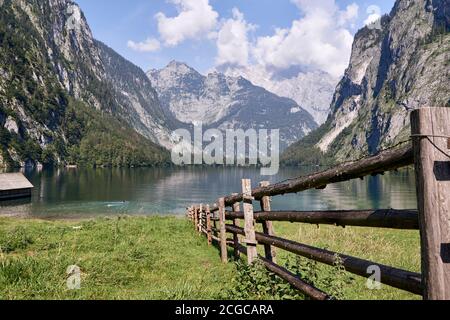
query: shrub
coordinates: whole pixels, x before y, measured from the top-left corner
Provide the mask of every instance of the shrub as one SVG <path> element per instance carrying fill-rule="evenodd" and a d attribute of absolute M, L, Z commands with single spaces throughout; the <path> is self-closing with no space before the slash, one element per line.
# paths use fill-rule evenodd
<path fill-rule="evenodd" d="M 226 294 L 225 298 L 243 300 L 305 300 L 310 299 L 284 280 L 267 270 L 262 262 L 259 260 L 250 266 L 240 261 L 236 262 L 236 274 L 233 279 L 232 284 L 232 288 Z M 322 290 L 328 294 L 334 299 L 344 299 L 344 287 L 352 282 L 353 278 L 346 272 L 341 260 L 337 255 L 335 265 L 332 267 L 324 266 L 314 261 L 303 258 L 289 256 L 285 263 L 285 267 L 304 281 L 313 286 Z"/>

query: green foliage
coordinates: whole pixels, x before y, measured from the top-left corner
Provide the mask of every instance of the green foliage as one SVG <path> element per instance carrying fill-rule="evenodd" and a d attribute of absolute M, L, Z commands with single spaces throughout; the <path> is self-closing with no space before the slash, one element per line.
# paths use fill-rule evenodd
<path fill-rule="evenodd" d="M 323 125 L 298 142 L 289 147 L 281 156 L 281 161 L 282 165 L 287 166 L 312 165 L 327 165 L 331 163 L 331 158 L 316 147 L 316 145 L 320 140 L 327 132 L 329 128 L 329 121 Z"/>
<path fill-rule="evenodd" d="M 237 271 L 232 283 L 232 287 L 227 294 L 227 298 L 233 299 L 280 300 L 307 300 L 309 298 L 287 282 L 266 269 L 263 263 L 259 260 L 250 266 L 240 261 L 236 262 L 236 269 Z M 352 279 L 345 270 L 339 257 L 336 257 L 336 262 L 333 268 L 327 268 L 314 261 L 296 256 L 289 256 L 285 264 L 286 269 L 298 276 L 302 280 L 313 286 L 321 289 L 335 299 L 344 299 L 344 293 L 343 288 L 352 282 Z"/>
<path fill-rule="evenodd" d="M 133 166 L 137 167 L 141 166 L 164 165 L 169 163 L 169 156 L 167 151 L 151 142 L 130 128 L 125 124 L 107 114 L 102 114 L 80 102 L 70 99 L 66 115 L 63 121 L 62 128 L 68 140 L 66 159 L 68 163 L 94 167 L 99 166 L 114 167 Z"/>
<path fill-rule="evenodd" d="M 243 262 L 236 262 L 236 273 L 232 283 L 232 287 L 227 294 L 227 298 L 239 300 L 271 300 L 269 299 L 283 300 L 291 299 L 298 300 L 303 299 L 303 296 L 288 283 L 287 283 L 266 269 L 262 262 L 258 260 L 251 266 Z"/>

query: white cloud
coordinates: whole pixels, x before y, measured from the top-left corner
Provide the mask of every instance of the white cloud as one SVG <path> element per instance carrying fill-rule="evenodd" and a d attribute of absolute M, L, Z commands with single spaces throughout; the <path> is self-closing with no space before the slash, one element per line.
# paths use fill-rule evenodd
<path fill-rule="evenodd" d="M 160 12 L 155 15 L 155 17 L 158 23 L 158 30 L 162 39 L 167 46 L 175 46 L 187 39 L 196 39 L 208 36 L 210 32 L 216 28 L 219 15 L 212 7 L 209 3 L 209 0 L 167 0 L 177 6 L 178 16 L 172 17 L 167 17 L 164 13 Z"/>
<path fill-rule="evenodd" d="M 339 10 L 335 0 L 292 0 L 303 14 L 302 18 L 295 20 L 290 28 L 282 29 L 276 29 L 274 35 L 258 38 L 253 50 L 253 55 L 257 62 L 267 68 L 286 69 L 295 66 L 306 66 L 319 69 L 337 77 L 342 75 L 348 64 L 353 41 L 353 36 L 346 26 L 358 17 L 358 6 L 354 4 L 350 5 L 344 10 Z"/>
<path fill-rule="evenodd" d="M 375 5 L 370 5 L 367 9 L 366 11 L 368 15 L 367 19 L 364 21 L 364 25 L 368 26 L 373 24 L 381 19 L 382 15 L 381 14 L 381 8 Z"/>
<path fill-rule="evenodd" d="M 377 14 L 371 14 L 371 16 L 370 14 L 364 22 L 364 25 L 368 26 L 380 20 L 381 19 L 381 15 Z"/>
<path fill-rule="evenodd" d="M 132 49 L 136 51 L 143 52 L 151 52 L 158 51 L 161 47 L 161 46 L 160 42 L 156 39 L 152 38 L 148 38 L 148 39 L 142 42 L 137 43 L 133 41 L 128 41 L 127 46 Z"/>
<path fill-rule="evenodd" d="M 345 26 L 345 24 L 349 22 L 353 24 L 354 21 L 358 18 L 359 14 L 359 7 L 356 3 L 350 4 L 352 5 L 347 6 L 346 10 L 341 12 L 340 15 L 339 25 L 344 26 Z"/>
<path fill-rule="evenodd" d="M 217 35 L 217 46 L 218 54 L 216 58 L 216 65 L 231 65 L 246 66 L 248 63 L 250 51 L 250 44 L 248 40 L 248 32 L 256 29 L 255 25 L 250 24 L 245 21 L 244 16 L 237 8 L 233 8 L 233 18 L 226 20 L 223 24 Z"/>

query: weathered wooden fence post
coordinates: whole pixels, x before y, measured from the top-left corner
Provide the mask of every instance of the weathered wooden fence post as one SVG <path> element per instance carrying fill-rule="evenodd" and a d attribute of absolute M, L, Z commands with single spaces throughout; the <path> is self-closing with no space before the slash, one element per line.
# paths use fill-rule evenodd
<path fill-rule="evenodd" d="M 251 180 L 247 179 L 242 179 L 243 199 L 243 206 L 244 212 L 245 224 L 244 228 L 246 237 L 245 242 L 247 246 L 247 255 L 249 264 L 253 264 L 257 258 L 257 245 L 255 229 L 255 225 L 253 205 L 252 203 L 253 199 L 251 185 Z"/>
<path fill-rule="evenodd" d="M 239 238 L 238 234 L 234 234 L 233 236 L 234 246 L 234 256 L 235 260 L 238 260 L 240 257 L 240 252 L 238 248 L 239 246 Z M 239 212 L 240 210 L 240 204 L 241 203 L 237 202 L 233 204 L 233 212 Z M 239 227 L 239 219 L 233 219 L 233 226 L 238 227 Z M 236 193 L 231 194 L 234 196 L 239 195 Z"/>
<path fill-rule="evenodd" d="M 220 198 L 218 202 L 219 208 L 220 231 L 220 238 L 221 258 L 223 263 L 227 263 L 228 261 L 227 249 L 226 232 L 225 202 L 225 198 Z"/>
<path fill-rule="evenodd" d="M 266 258 L 275 263 L 276 263 L 276 253 L 275 248 L 269 245 L 264 245 L 265 249 L 265 254 Z M 260 203 L 261 207 L 261 210 L 265 212 L 270 212 L 271 210 L 271 198 L 266 196 L 261 199 Z M 265 221 L 262 223 L 263 227 L 263 232 L 266 234 L 273 236 L 275 235 L 274 229 L 272 221 Z M 267 181 L 264 181 L 260 183 L 261 188 L 262 187 L 268 187 L 271 183 Z"/>
<path fill-rule="evenodd" d="M 450 300 L 450 155 L 448 141 L 450 134 L 450 108 L 422 108 L 413 111 L 411 116 L 412 136 L 414 140 L 414 150 L 418 201 L 421 237 L 422 267 L 422 281 L 424 289 L 424 299 L 431 300 Z"/>
<path fill-rule="evenodd" d="M 212 233 L 211 218 L 211 214 L 210 207 L 208 204 L 206 207 L 206 215 L 207 223 L 206 221 L 207 227 L 207 233 L 208 241 L 208 245 L 212 245 Z"/>
<path fill-rule="evenodd" d="M 199 209 L 199 219 L 197 229 L 198 227 L 198 231 L 201 235 L 202 234 L 203 222 L 203 204 L 200 204 Z"/>
<path fill-rule="evenodd" d="M 198 229 L 198 207 L 196 206 L 194 206 L 194 225 L 196 232 Z"/>

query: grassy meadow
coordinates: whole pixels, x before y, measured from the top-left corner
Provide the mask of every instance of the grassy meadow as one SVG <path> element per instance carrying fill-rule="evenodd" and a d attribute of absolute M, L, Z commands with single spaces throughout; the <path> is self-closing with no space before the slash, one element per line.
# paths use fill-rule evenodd
<path fill-rule="evenodd" d="M 215 246 L 208 247 L 206 239 L 196 234 L 191 223 L 182 217 L 122 217 L 118 218 L 103 218 L 81 221 L 47 221 L 0 218 L 0 299 L 219 299 L 234 299 L 229 289 L 241 280 L 236 279 L 235 263 L 221 264 L 218 250 Z M 284 223 L 275 223 L 276 234 L 290 239 L 413 271 L 420 271 L 419 232 L 357 228 L 343 228 Z M 416 299 L 420 297 L 384 285 L 381 290 L 370 290 L 366 288 L 366 278 L 346 275 L 345 285 L 337 281 L 344 299 Z M 71 290 L 67 288 L 67 267 L 77 265 L 81 271 L 81 290 Z M 314 265 L 314 272 L 319 274 L 334 272 L 330 266 Z M 278 261 L 284 263 L 290 255 L 279 250 Z"/>
<path fill-rule="evenodd" d="M 292 223 L 275 223 L 274 227 L 276 235 L 295 241 L 340 253 L 407 270 L 420 273 L 420 237 L 418 231 L 411 231 L 369 228 L 349 227 L 321 226 Z M 383 284 L 380 290 L 369 290 L 366 285 L 368 279 L 347 273 L 351 283 L 342 286 L 342 294 L 345 299 L 358 300 L 406 300 L 421 299 L 421 297 Z M 317 268 L 326 272 L 330 272 L 331 267 L 317 263 Z M 277 250 L 278 255 L 282 262 L 288 255 L 285 251 Z"/>

